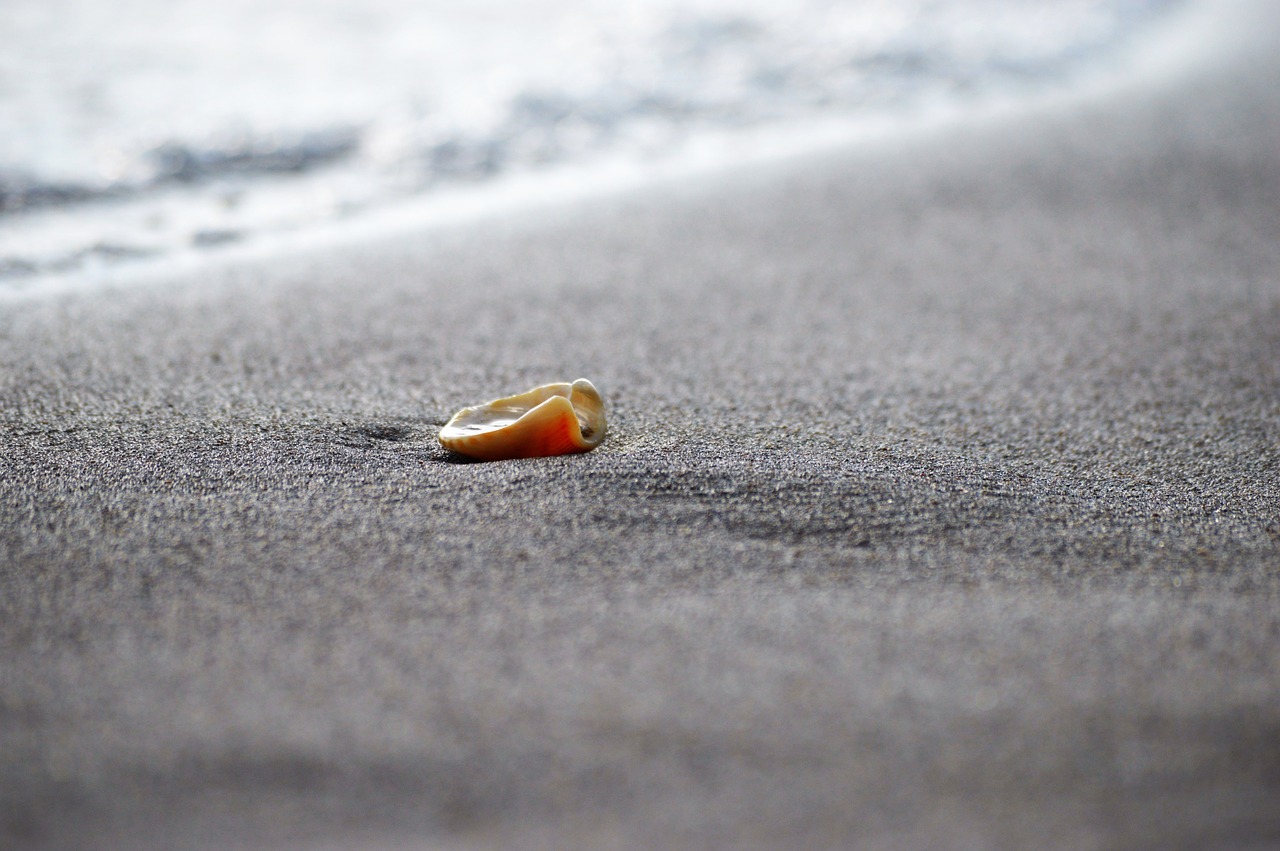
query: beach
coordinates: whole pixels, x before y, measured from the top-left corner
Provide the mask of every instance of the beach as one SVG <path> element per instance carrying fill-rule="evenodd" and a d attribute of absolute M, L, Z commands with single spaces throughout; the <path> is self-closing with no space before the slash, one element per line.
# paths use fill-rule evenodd
<path fill-rule="evenodd" d="M 504 214 L 270 256 L 235 257 L 155 280 L 0 301 L 0 847 L 27 849 L 952 848 L 1280 848 L 1280 103 L 1277 13 L 1265 3 L 1240 2 L 1207 55 L 1179 67 L 971 119 L 916 123 L 850 146 Z M 587 455 L 481 464 L 445 452 L 435 433 L 462 405 L 581 375 L 601 389 L 610 419 L 606 442 Z"/>

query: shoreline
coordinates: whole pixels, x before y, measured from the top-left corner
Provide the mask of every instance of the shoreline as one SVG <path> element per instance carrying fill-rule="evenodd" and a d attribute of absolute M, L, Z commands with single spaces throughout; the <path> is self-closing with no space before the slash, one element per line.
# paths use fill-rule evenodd
<path fill-rule="evenodd" d="M 1275 12 L 1254 3 L 1250 45 L 1194 68 L 1067 104 L 472 222 L 212 264 L 161 281 L 2 303 L 0 332 L 0 844 L 26 849 L 200 849 L 773 848 L 1263 847 L 1280 841 L 1269 803 L 1280 797 L 1280 469 L 1280 169 Z M 436 429 L 461 405 L 580 374 L 603 391 L 611 434 L 586 456 L 461 465 L 435 442 Z"/>
<path fill-rule="evenodd" d="M 748 129 L 702 131 L 673 150 L 649 159 L 605 152 L 589 161 L 519 172 L 473 184 L 450 185 L 339 218 L 281 230 L 220 238 L 216 231 L 208 242 L 148 255 L 101 262 L 93 268 L 0 279 L 0 304 L 17 302 L 208 274 L 207 270 L 359 245 L 375 240 L 403 238 L 422 231 L 483 226 L 485 221 L 511 219 L 639 193 L 657 192 L 685 181 L 716 182 L 755 168 L 771 168 L 806 159 L 891 148 L 897 143 L 958 129 L 969 131 L 994 122 L 1019 121 L 1078 107 L 1128 89 L 1171 84 L 1215 62 L 1214 53 L 1241 41 L 1231 11 L 1191 1 L 1132 37 L 1135 42 L 1070 73 L 1064 81 L 1028 91 L 1010 83 L 974 97 L 946 97 L 872 109 L 864 113 L 810 117 L 796 126 L 764 125 Z"/>

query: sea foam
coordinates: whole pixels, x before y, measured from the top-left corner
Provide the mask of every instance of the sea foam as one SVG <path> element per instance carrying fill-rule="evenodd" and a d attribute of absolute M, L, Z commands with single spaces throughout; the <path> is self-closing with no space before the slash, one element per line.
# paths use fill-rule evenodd
<path fill-rule="evenodd" d="M 558 0 L 536 3 L 501 0 L 460 4 L 383 0 L 348 2 L 301 0 L 134 0 L 120 5 L 81 0 L 15 0 L 0 12 L 0 287 L 23 286 L 24 280 L 237 243 L 351 219 L 425 194 L 609 158 L 637 163 L 652 161 L 706 137 L 880 112 L 931 99 L 963 101 L 1006 90 L 1057 85 L 1176 4 L 1176 0 L 811 0 L 783 5 L 769 0 Z"/>

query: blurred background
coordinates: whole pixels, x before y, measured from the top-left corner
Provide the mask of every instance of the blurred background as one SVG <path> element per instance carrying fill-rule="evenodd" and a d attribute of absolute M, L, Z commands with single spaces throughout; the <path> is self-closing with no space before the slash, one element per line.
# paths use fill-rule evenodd
<path fill-rule="evenodd" d="M 461 3 L 396 0 L 6 0 L 0 7 L 0 288 L 36 287 L 41 276 L 76 272 L 304 230 L 455 186 L 553 167 L 564 170 L 608 160 L 643 163 L 676 157 L 699 139 L 783 126 L 801 133 L 812 123 L 1063 83 L 1109 54 L 1180 0 L 549 0 L 473 0 Z"/>

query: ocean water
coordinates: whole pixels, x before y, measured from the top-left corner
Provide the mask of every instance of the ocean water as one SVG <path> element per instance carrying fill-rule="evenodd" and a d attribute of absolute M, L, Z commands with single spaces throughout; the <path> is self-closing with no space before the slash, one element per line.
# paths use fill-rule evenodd
<path fill-rule="evenodd" d="M 643 163 L 669 157 L 707 133 L 724 135 L 840 117 L 880 114 L 924 101 L 973 101 L 995 93 L 1061 86 L 1169 12 L 1177 0 L 587 0 L 133 0 L 7 0 L 0 4 L 0 291 L 30 287 L 43 276 L 89 271 L 340 223 L 451 187 L 490 184 L 508 176 L 614 158 Z"/>

